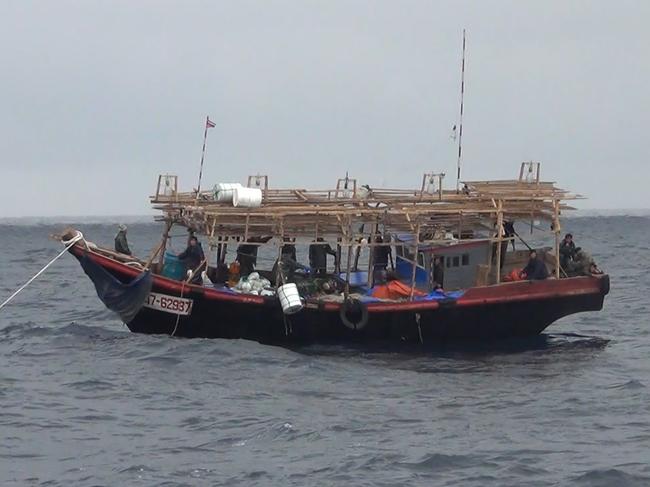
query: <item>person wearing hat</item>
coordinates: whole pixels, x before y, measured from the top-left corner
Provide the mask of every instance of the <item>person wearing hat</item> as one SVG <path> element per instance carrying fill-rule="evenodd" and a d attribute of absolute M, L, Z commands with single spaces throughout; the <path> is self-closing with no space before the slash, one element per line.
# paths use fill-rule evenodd
<path fill-rule="evenodd" d="M 574 261 L 579 248 L 576 248 L 573 238 L 572 234 L 567 233 L 564 238 L 559 247 L 560 261 L 560 265 L 562 269 L 566 271 L 572 261 Z"/>
<path fill-rule="evenodd" d="M 118 232 L 115 238 L 115 251 L 119 253 L 129 255 L 133 255 L 129 248 L 126 235 L 127 231 L 127 226 L 121 223 L 118 227 Z"/>

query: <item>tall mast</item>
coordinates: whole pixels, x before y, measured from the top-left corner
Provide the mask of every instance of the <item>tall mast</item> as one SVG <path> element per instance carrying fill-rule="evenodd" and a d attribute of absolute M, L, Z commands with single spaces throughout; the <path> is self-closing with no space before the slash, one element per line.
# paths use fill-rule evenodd
<path fill-rule="evenodd" d="M 199 177 L 198 180 L 196 198 L 198 202 L 200 194 L 201 189 L 202 169 L 203 171 L 204 158 L 206 150 L 207 133 L 209 128 L 214 128 L 215 124 L 209 120 L 209 116 L 206 116 L 206 121 L 205 125 L 204 134 L 203 144 L 201 156 Z"/>
<path fill-rule="evenodd" d="M 461 85 L 460 108 L 459 128 L 458 145 L 457 172 L 456 191 L 459 192 L 459 187 L 461 175 L 462 144 L 463 124 L 464 98 L 464 86 L 465 64 L 466 39 L 465 34 L 465 29 L 463 29 L 462 57 L 461 74 Z"/>

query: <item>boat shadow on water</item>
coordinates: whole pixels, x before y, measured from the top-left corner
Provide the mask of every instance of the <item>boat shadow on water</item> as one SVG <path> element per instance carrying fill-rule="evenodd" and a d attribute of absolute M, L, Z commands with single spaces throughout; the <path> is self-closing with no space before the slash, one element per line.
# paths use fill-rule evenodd
<path fill-rule="evenodd" d="M 406 344 L 400 345 L 390 344 L 369 346 L 365 345 L 316 345 L 289 347 L 294 352 L 311 356 L 338 356 L 342 357 L 363 355 L 372 356 L 386 356 L 392 354 L 402 357 L 459 358 L 469 359 L 473 357 L 478 358 L 503 355 L 514 355 L 532 352 L 549 353 L 571 353 L 577 351 L 600 351 L 606 348 L 611 340 L 601 337 L 584 335 L 573 333 L 545 333 L 533 337 L 515 338 L 491 341 L 473 342 L 453 342 L 441 344 L 421 345 Z"/>

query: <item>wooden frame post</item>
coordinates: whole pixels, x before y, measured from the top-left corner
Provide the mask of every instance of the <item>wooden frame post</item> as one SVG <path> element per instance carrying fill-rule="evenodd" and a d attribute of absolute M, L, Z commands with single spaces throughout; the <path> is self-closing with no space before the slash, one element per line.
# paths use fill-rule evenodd
<path fill-rule="evenodd" d="M 559 252 L 561 227 L 559 219 L 560 208 L 559 201 L 555 198 L 553 202 L 554 216 L 553 225 L 553 229 L 555 236 L 555 275 L 556 279 L 560 279 L 560 257 Z"/>
<path fill-rule="evenodd" d="M 160 268 L 156 271 L 161 272 L 164 265 L 164 255 L 166 250 L 167 242 L 169 238 L 169 233 L 172 226 L 172 222 L 168 219 L 169 220 L 165 220 L 166 226 L 165 224 L 165 229 L 163 233 L 162 240 L 159 250 L 160 257 L 158 261 Z M 152 261 L 154 257 L 156 256 L 152 256 Z"/>
<path fill-rule="evenodd" d="M 368 287 L 372 287 L 374 285 L 373 272 L 373 267 L 374 261 L 373 263 L 374 246 L 373 244 L 375 239 L 374 237 L 375 233 L 371 232 L 368 238 L 368 248 L 369 252 L 368 259 L 368 272 L 367 281 Z"/>
<path fill-rule="evenodd" d="M 420 223 L 418 222 L 416 226 L 415 239 L 414 237 L 415 246 L 412 272 L 410 284 L 411 286 L 409 300 L 413 301 L 416 279 L 416 275 L 418 259 L 419 247 Z"/>
<path fill-rule="evenodd" d="M 503 239 L 503 204 L 502 200 L 499 200 L 497 210 L 497 235 L 496 264 L 496 284 L 500 283 L 501 274 L 502 246 L 501 244 Z"/>

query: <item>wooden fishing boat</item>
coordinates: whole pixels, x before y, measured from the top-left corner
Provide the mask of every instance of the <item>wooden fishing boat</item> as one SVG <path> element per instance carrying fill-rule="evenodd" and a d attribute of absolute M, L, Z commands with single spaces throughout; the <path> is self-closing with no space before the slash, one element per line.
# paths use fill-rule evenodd
<path fill-rule="evenodd" d="M 523 163 L 519 179 L 504 181 L 466 181 L 461 191 L 443 190 L 442 175 L 425 174 L 418 190 L 366 188 L 346 176 L 332 190 L 270 189 L 267 176 L 251 176 L 238 199 L 236 186 L 214 191 L 179 193 L 176 176 L 161 175 L 151 204 L 162 213 L 163 237 L 147 260 L 115 253 L 82 239 L 69 247 L 97 288 L 98 296 L 135 332 L 191 337 L 250 339 L 269 344 L 296 345 L 319 343 L 349 343 L 425 346 L 460 340 L 481 341 L 537 335 L 558 319 L 579 312 L 600 310 L 609 288 L 609 277 L 592 265 L 589 269 L 571 273 L 560 267 L 560 216 L 570 208 L 566 202 L 580 197 L 539 179 L 539 163 Z M 535 249 L 551 276 L 537 280 L 516 279 L 528 259 L 529 249 L 509 250 L 519 235 L 507 234 L 505 222 L 525 223 L 550 222 L 552 245 Z M 206 259 L 196 268 L 173 276 L 169 268 L 175 258 L 168 250 L 173 228 L 182 226 L 207 241 Z M 317 278 L 295 271 L 288 276 L 283 266 L 289 246 L 301 249 L 328 243 L 335 249 L 335 264 Z M 236 276 L 232 266 L 228 275 L 226 263 L 238 257 L 233 247 L 254 246 L 280 264 L 272 271 L 256 268 L 252 280 L 268 278 L 265 288 L 242 285 L 248 276 Z M 376 263 L 373 259 L 379 248 L 390 249 L 395 261 Z M 71 229 L 61 238 L 65 244 L 79 233 Z M 444 285 L 433 280 L 444 274 Z M 514 276 L 514 282 L 504 282 L 504 276 Z M 298 290 L 298 296 L 283 295 Z"/>

